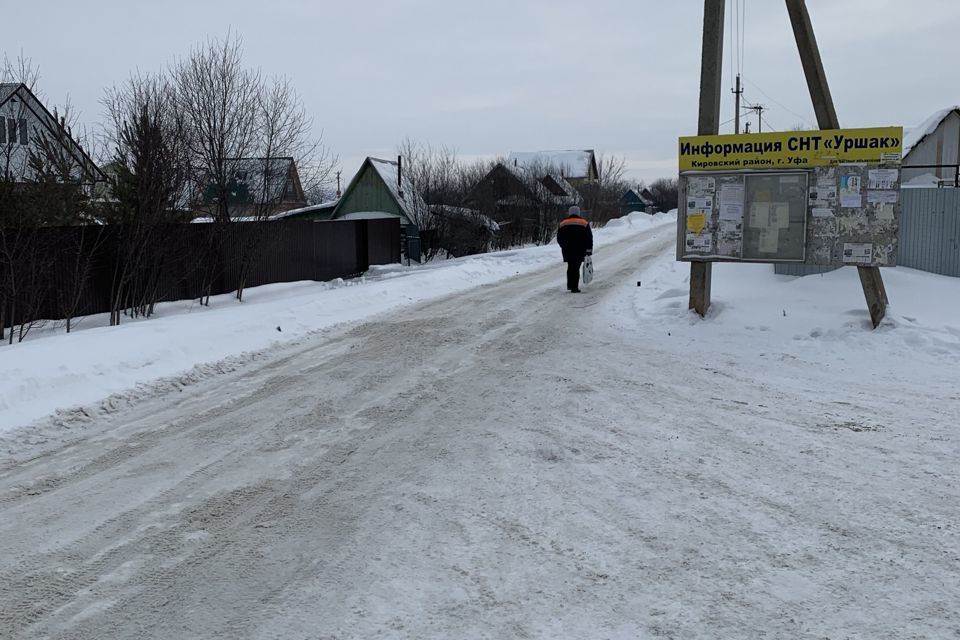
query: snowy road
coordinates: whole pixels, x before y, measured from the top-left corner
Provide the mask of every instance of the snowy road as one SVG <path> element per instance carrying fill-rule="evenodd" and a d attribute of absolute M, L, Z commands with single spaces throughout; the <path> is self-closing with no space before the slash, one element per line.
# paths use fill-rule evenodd
<path fill-rule="evenodd" d="M 871 388 L 838 395 L 842 371 L 816 376 L 816 362 L 788 361 L 775 373 L 743 366 L 735 354 L 683 358 L 656 339 L 640 345 L 623 332 L 630 324 L 625 300 L 644 271 L 675 240 L 675 228 L 668 224 L 608 247 L 597 259 L 597 281 L 581 296 L 563 292 L 563 265 L 412 307 L 340 332 L 290 345 L 274 358 L 123 409 L 58 446 L 23 438 L 0 458 L 0 638 L 862 638 L 954 637 L 960 633 L 956 447 L 952 439 L 958 399 L 916 386 L 911 423 L 886 424 L 903 399 L 884 392 L 897 381 L 880 377 Z M 720 402 L 690 402 L 706 392 Z"/>

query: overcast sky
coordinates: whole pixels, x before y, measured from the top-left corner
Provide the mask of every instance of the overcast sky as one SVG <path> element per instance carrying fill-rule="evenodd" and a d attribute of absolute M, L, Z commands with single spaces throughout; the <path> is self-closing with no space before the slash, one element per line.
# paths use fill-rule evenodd
<path fill-rule="evenodd" d="M 340 156 L 345 177 L 353 174 L 365 155 L 391 157 L 403 137 L 454 148 L 464 157 L 506 155 L 509 151 L 584 148 L 626 157 L 632 178 L 646 181 L 676 173 L 677 137 L 696 133 L 703 0 L 534 0 L 416 0 L 412 1 L 208 0 L 88 0 L 5 2 L 2 52 L 13 59 L 22 53 L 41 69 L 39 92 L 50 107 L 70 99 L 86 127 L 98 127 L 103 118 L 100 101 L 106 88 L 124 80 L 133 70 L 158 71 L 209 37 L 224 37 L 229 29 L 243 38 L 247 63 L 269 75 L 289 75 L 332 151 Z M 807 0 L 842 126 L 915 125 L 940 108 L 960 103 L 956 44 L 960 26 L 960 3 L 956 0 Z M 744 98 L 766 105 L 764 130 L 816 125 L 783 1 L 742 0 Z M 731 87 L 731 47 L 725 47 L 724 83 Z M 722 119 L 733 118 L 732 96 L 725 90 Z M 728 0 L 726 39 L 730 39 L 734 0 Z"/>

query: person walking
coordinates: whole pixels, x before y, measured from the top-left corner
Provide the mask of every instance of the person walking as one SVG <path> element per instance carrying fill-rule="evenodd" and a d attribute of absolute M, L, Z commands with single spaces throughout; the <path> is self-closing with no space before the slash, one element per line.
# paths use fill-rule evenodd
<path fill-rule="evenodd" d="M 567 216 L 560 222 L 557 234 L 557 240 L 562 252 L 563 261 L 567 263 L 567 287 L 569 291 L 579 293 L 580 268 L 586 255 L 592 255 L 593 241 L 592 231 L 588 222 L 581 212 L 579 207 L 575 205 L 570 207 Z"/>

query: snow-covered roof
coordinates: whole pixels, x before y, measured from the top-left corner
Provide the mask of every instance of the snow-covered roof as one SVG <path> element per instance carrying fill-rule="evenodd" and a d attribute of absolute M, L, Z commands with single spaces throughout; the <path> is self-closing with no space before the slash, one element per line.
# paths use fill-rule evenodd
<path fill-rule="evenodd" d="M 283 200 L 288 178 L 295 169 L 294 159 L 290 157 L 274 157 L 272 158 L 228 158 L 225 162 L 232 163 L 236 181 L 245 185 L 252 202 L 267 203 L 279 202 Z"/>
<path fill-rule="evenodd" d="M 339 199 L 289 210 L 278 213 L 272 216 L 273 219 L 282 219 L 287 217 L 319 211 L 326 209 L 330 209 L 336 206 L 339 201 Z"/>
<path fill-rule="evenodd" d="M 425 211 L 427 206 L 421 196 L 413 190 L 408 182 L 398 185 L 398 162 L 369 157 L 368 160 L 390 190 L 393 196 L 408 219 L 412 221 L 418 219 L 417 212 Z"/>
<path fill-rule="evenodd" d="M 352 212 L 339 217 L 338 220 L 360 220 L 385 219 L 400 218 L 400 216 L 391 213 L 375 211 L 364 211 L 360 212 Z"/>
<path fill-rule="evenodd" d="M 544 176 L 541 180 L 542 183 L 549 178 L 551 180 L 558 186 L 563 193 L 561 194 L 555 194 L 574 203 L 579 200 L 579 192 L 562 176 L 555 173 L 551 173 Z"/>
<path fill-rule="evenodd" d="M 537 164 L 527 165 L 515 165 L 511 163 L 498 164 L 522 182 L 536 199 L 544 203 L 563 205 L 575 204 L 580 201 L 579 193 L 563 178 L 554 174 L 539 175 L 536 170 L 543 167 Z M 566 195 L 559 195 L 554 193 L 543 184 L 542 180 L 548 176 L 552 178 L 558 185 L 566 191 Z M 506 200 L 502 200 L 502 204 L 511 204 Z"/>
<path fill-rule="evenodd" d="M 913 178 L 901 184 L 901 188 L 907 189 L 916 188 L 923 188 L 940 187 L 944 180 L 931 173 L 924 173 Z"/>
<path fill-rule="evenodd" d="M 537 166 L 541 168 L 552 168 L 559 169 L 565 178 L 581 179 L 591 177 L 591 166 L 595 166 L 595 155 L 593 150 L 558 150 L 556 151 L 511 152 L 508 157 L 508 163 L 517 166 Z"/>
<path fill-rule="evenodd" d="M 430 209 L 432 213 L 450 218 L 451 217 L 464 219 L 473 221 L 493 232 L 498 232 L 501 226 L 491 218 L 474 209 L 444 205 L 430 205 Z"/>
<path fill-rule="evenodd" d="M 630 188 L 625 195 L 625 196 L 633 193 L 637 200 L 638 200 L 646 205 L 653 205 L 654 201 L 649 197 L 643 194 L 645 190 L 639 190 L 635 188 Z"/>
<path fill-rule="evenodd" d="M 955 105 L 940 110 L 930 116 L 919 125 L 912 127 L 905 128 L 904 131 L 902 155 L 905 157 L 924 138 L 934 132 L 943 120 L 947 118 L 951 113 L 956 112 L 960 115 L 960 105 Z"/>
<path fill-rule="evenodd" d="M 247 222 L 266 222 L 274 219 L 270 217 L 244 216 L 234 216 L 230 218 L 230 223 Z M 199 216 L 194 218 L 189 222 L 193 223 L 212 223 L 216 220 L 210 216 Z"/>

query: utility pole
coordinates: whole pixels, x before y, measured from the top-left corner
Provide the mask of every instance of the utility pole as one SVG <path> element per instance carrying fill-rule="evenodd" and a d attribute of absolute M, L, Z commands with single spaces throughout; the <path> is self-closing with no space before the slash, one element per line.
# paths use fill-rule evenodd
<path fill-rule="evenodd" d="M 752 107 L 752 110 L 756 112 L 758 117 L 757 129 L 758 133 L 762 132 L 762 111 L 766 109 L 763 105 L 756 105 Z"/>
<path fill-rule="evenodd" d="M 339 199 L 341 196 L 341 171 L 337 171 L 336 174 L 337 184 L 336 197 Z"/>
<path fill-rule="evenodd" d="M 704 0 L 704 13 L 698 127 L 698 135 L 715 135 L 719 134 L 720 105 L 722 78 L 724 5 L 726 0 Z M 705 316 L 711 301 L 712 263 L 707 261 L 692 261 L 691 266 L 689 308 L 694 309 L 701 317 Z M 680 235 L 679 242 L 683 241 L 683 230 L 677 229 Z"/>
<path fill-rule="evenodd" d="M 804 0 L 785 0 L 793 29 L 806 79 L 820 129 L 840 129 L 839 120 L 836 113 L 826 78 L 810 18 Z M 878 326 L 885 315 L 888 300 L 879 267 L 858 267 L 858 271 L 874 329 Z"/>
<path fill-rule="evenodd" d="M 732 91 L 735 95 L 735 134 L 740 134 L 740 102 L 743 91 L 741 87 L 741 77 L 739 73 L 736 76 L 736 88 Z"/>

